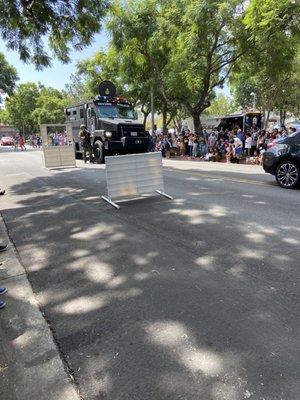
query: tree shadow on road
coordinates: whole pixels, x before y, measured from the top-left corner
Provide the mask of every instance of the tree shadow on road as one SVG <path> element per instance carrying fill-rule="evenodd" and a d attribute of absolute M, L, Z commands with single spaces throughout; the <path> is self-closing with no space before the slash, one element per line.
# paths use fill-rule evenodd
<path fill-rule="evenodd" d="M 138 400 L 163 399 L 237 400 L 246 398 L 263 399 L 296 399 L 298 394 L 297 381 L 298 363 L 295 352 L 296 342 L 296 288 L 294 278 L 299 260 L 299 229 L 295 226 L 257 223 L 257 216 L 246 221 L 239 211 L 223 204 L 217 196 L 213 204 L 204 201 L 206 190 L 186 180 L 190 195 L 172 202 L 159 198 L 145 199 L 139 202 L 124 203 L 120 211 L 116 211 L 100 200 L 99 194 L 105 192 L 104 182 L 98 179 L 104 171 L 96 170 L 82 182 L 82 172 L 74 170 L 38 178 L 10 187 L 16 201 L 14 206 L 3 211 L 10 234 L 18 249 L 41 308 L 53 330 L 55 338 L 66 362 L 72 371 L 85 399 Z M 260 201 L 247 197 L 244 201 Z"/>

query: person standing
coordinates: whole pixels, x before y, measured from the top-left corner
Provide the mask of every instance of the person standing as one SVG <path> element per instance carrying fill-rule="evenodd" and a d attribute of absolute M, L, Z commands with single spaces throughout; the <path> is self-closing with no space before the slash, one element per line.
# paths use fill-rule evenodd
<path fill-rule="evenodd" d="M 249 134 L 246 135 L 245 146 L 245 151 L 247 156 L 250 156 L 251 155 L 252 139 L 251 135 Z"/>
<path fill-rule="evenodd" d="M 189 157 L 192 157 L 193 155 L 193 146 L 194 142 L 193 140 L 193 136 L 191 133 L 188 138 L 188 153 Z"/>
<path fill-rule="evenodd" d="M 205 157 L 206 151 L 206 141 L 204 135 L 200 135 L 198 140 L 199 144 L 199 149 L 200 157 L 203 158 Z"/>
<path fill-rule="evenodd" d="M 193 158 L 199 157 L 198 156 L 198 152 L 199 144 L 197 135 L 195 134 L 193 138 L 193 147 L 192 154 Z"/>
<path fill-rule="evenodd" d="M 236 162 L 239 163 L 239 161 L 242 155 L 243 148 L 243 144 L 241 140 L 237 137 L 234 137 L 233 141 L 234 141 L 235 154 Z"/>
<path fill-rule="evenodd" d="M 252 140 L 251 151 L 251 156 L 254 156 L 255 151 L 256 152 L 258 136 L 258 133 L 256 129 L 253 129 L 251 136 Z"/>
<path fill-rule="evenodd" d="M 14 145 L 15 151 L 18 151 L 19 141 L 20 138 L 18 134 L 14 137 Z"/>
<path fill-rule="evenodd" d="M 25 141 L 23 135 L 20 135 L 19 139 L 19 143 L 20 149 L 23 150 L 21 151 L 26 150 L 25 143 Z"/>
<path fill-rule="evenodd" d="M 79 136 L 81 145 L 83 148 L 84 153 L 83 155 L 84 163 L 86 163 L 87 159 L 87 151 L 89 154 L 89 160 L 91 164 L 93 155 L 92 152 L 91 137 L 91 133 L 87 130 L 85 125 L 83 123 L 80 127 Z"/>

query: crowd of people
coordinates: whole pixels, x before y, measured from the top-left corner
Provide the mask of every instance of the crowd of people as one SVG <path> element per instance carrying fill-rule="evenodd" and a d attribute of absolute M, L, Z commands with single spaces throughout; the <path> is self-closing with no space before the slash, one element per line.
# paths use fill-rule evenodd
<path fill-rule="evenodd" d="M 42 140 L 41 140 L 40 136 L 36 135 L 37 134 L 34 134 L 30 135 L 29 139 L 29 143 L 31 148 L 40 148 L 42 144 Z"/>
<path fill-rule="evenodd" d="M 280 130 L 276 129 L 269 131 L 261 130 L 255 125 L 244 132 L 238 126 L 231 130 L 227 129 L 219 129 L 215 128 L 210 131 L 204 129 L 202 134 L 192 133 L 188 128 L 178 133 L 174 128 L 165 133 L 154 133 L 151 138 L 150 151 L 161 151 L 164 157 L 170 158 L 171 154 L 183 157 L 186 156 L 190 159 L 199 159 L 217 162 L 225 161 L 229 163 L 238 163 L 243 159 L 246 163 L 260 164 L 262 161 L 262 155 L 267 149 L 269 144 L 276 139 L 283 136 L 287 136 L 294 132 L 294 128 L 284 129 Z"/>
<path fill-rule="evenodd" d="M 65 132 L 61 132 L 55 131 L 57 132 L 51 133 L 48 136 L 48 145 L 55 146 L 67 146 L 68 144 L 68 140 L 67 133 Z"/>
<path fill-rule="evenodd" d="M 20 149 L 22 151 L 26 150 L 25 141 L 24 136 L 22 134 L 18 134 L 13 138 L 14 140 L 14 147 L 15 151 L 19 150 Z"/>

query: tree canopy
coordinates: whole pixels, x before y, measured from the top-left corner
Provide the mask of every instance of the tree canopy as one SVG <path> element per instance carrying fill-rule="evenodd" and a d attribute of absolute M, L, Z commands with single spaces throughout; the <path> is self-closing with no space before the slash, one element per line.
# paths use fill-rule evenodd
<path fill-rule="evenodd" d="M 295 62 L 299 53 L 299 24 L 297 25 L 296 21 L 300 14 L 299 3 L 288 0 L 251 0 L 245 14 L 243 21 L 248 37 L 247 42 L 242 44 L 247 46 L 251 42 L 251 51 L 246 51 L 240 61 L 234 66 L 231 78 L 231 85 L 237 102 L 244 107 L 251 105 L 251 93 L 254 92 L 258 100 L 258 106 L 265 110 L 272 110 L 281 103 L 286 103 L 285 98 L 300 89 L 295 84 L 295 71 L 296 67 Z"/>
<path fill-rule="evenodd" d="M 101 22 L 109 6 L 109 0 L 62 0 L 58 1 L 46 0 L 41 1 L 29 0 L 0 0 L 0 34 L 9 49 L 18 51 L 21 60 L 35 64 L 37 68 L 51 65 L 51 57 L 45 49 L 45 41 L 47 40 L 50 49 L 58 59 L 64 62 L 69 62 L 69 53 L 71 48 L 81 49 L 87 46 L 91 43 L 94 34 L 100 31 L 101 26 Z"/>
<path fill-rule="evenodd" d="M 7 122 L 16 127 L 22 132 L 29 134 L 39 131 L 39 124 L 44 123 L 62 123 L 65 121 L 64 110 L 67 104 L 67 100 L 63 94 L 59 90 L 49 87 L 45 87 L 39 83 L 39 85 L 29 82 L 28 83 L 20 84 L 16 89 L 13 95 L 6 99 L 5 106 L 5 118 Z"/>
<path fill-rule="evenodd" d="M 164 129 L 171 120 L 175 123 L 182 116 L 192 115 L 196 132 L 201 132 L 201 114 L 225 114 L 236 108 L 252 106 L 252 91 L 257 95 L 257 104 L 263 111 L 274 109 L 299 111 L 299 74 L 300 2 L 288 0 L 251 0 L 244 2 L 233 0 L 114 0 L 108 10 L 110 0 L 98 1 L 94 0 L 52 1 L 17 0 L 4 2 L 0 0 L 0 33 L 10 48 L 18 50 L 23 60 L 35 63 L 38 68 L 50 64 L 50 57 L 44 45 L 45 40 L 49 40 L 49 47 L 60 60 L 67 62 L 72 46 L 79 49 L 89 44 L 94 33 L 100 29 L 101 19 L 108 9 L 107 28 L 110 37 L 107 50 L 99 50 L 91 58 L 78 62 L 76 72 L 63 92 L 29 83 L 18 87 L 16 93 L 12 94 L 17 74 L 0 53 L 0 87 L 11 95 L 7 102 L 7 114 L 16 126 L 25 125 L 29 131 L 42 122 L 58 122 L 63 120 L 62 111 L 65 105 L 85 100 L 95 95 L 100 81 L 110 79 L 116 84 L 118 93 L 124 95 L 133 103 L 139 106 L 144 115 L 144 123 L 150 111 L 150 92 L 154 93 L 155 108 L 162 116 Z M 235 107 L 230 99 L 216 94 L 228 81 L 235 99 Z"/>
<path fill-rule="evenodd" d="M 15 88 L 16 82 L 18 79 L 17 72 L 15 68 L 11 65 L 9 64 L 5 58 L 4 54 L 0 53 L 0 88 L 4 93 L 11 94 Z"/>

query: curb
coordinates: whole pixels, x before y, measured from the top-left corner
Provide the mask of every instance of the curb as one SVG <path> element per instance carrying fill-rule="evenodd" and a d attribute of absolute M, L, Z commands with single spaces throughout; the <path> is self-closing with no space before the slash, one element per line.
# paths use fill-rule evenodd
<path fill-rule="evenodd" d="M 0 213 L 0 231 L 1 243 L 8 243 L 8 249 L 0 255 L 0 285 L 7 287 L 8 291 L 3 297 L 6 302 L 6 307 L 0 311 L 0 394 L 0 398 L 11 400 L 81 400 L 71 376 L 68 372 L 59 352 L 50 329 L 41 312 L 27 277 L 26 272 L 19 259 L 18 254 L 8 234 L 2 215 Z"/>

